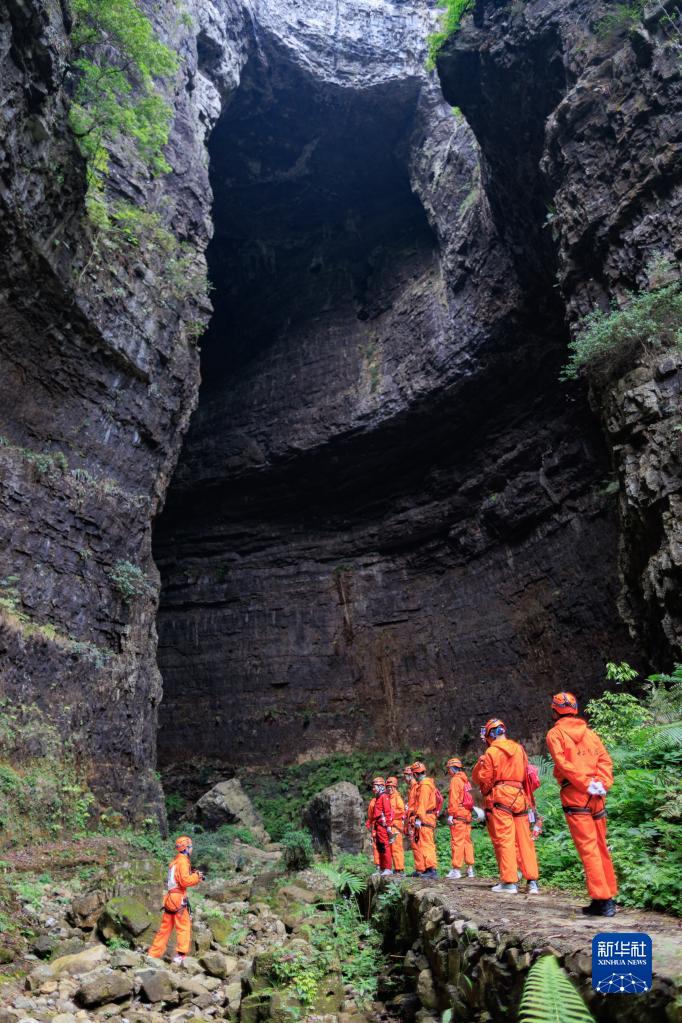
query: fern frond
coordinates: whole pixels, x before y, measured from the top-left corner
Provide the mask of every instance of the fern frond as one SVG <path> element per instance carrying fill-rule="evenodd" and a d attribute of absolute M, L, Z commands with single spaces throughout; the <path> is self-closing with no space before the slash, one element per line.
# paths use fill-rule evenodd
<path fill-rule="evenodd" d="M 530 968 L 523 989 L 518 1018 L 519 1023 L 594 1023 L 594 1019 L 580 995 L 553 955 L 547 955 L 538 959 Z"/>
<path fill-rule="evenodd" d="M 550 757 L 543 755 L 537 755 L 529 757 L 529 762 L 533 764 L 537 768 L 541 782 L 545 782 L 553 777 L 553 773 L 554 763 Z"/>

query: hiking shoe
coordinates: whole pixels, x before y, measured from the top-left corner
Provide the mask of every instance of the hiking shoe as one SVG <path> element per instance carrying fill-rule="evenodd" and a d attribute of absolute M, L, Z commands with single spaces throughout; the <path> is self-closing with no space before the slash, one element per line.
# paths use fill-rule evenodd
<path fill-rule="evenodd" d="M 592 899 L 589 905 L 581 908 L 581 912 L 585 915 L 592 916 L 601 916 L 603 905 L 605 900 L 597 899 Z"/>
<path fill-rule="evenodd" d="M 379 876 L 389 876 L 393 874 L 393 870 L 391 869 L 385 869 L 381 871 Z"/>
<path fill-rule="evenodd" d="M 420 877 L 422 876 L 422 872 L 415 870 L 408 876 L 413 877 Z"/>
<path fill-rule="evenodd" d="M 173 964 L 178 965 L 182 965 L 185 960 L 185 954 L 176 954 L 171 960 Z"/>
<path fill-rule="evenodd" d="M 613 899 L 608 899 L 603 901 L 602 909 L 600 915 L 606 917 L 613 917 L 616 913 L 616 904 Z"/>
<path fill-rule="evenodd" d="M 401 870 L 402 871 L 394 871 L 394 876 L 397 877 L 403 877 L 405 876 L 405 872 Z"/>
<path fill-rule="evenodd" d="M 434 878 L 438 878 L 438 871 L 434 868 L 430 868 L 425 870 L 422 875 L 424 878 L 428 878 L 432 879 Z"/>
<path fill-rule="evenodd" d="M 518 884 L 501 882 L 492 887 L 491 891 L 495 893 L 518 894 Z"/>
<path fill-rule="evenodd" d="M 475 875 L 475 871 L 473 865 L 468 865 L 467 867 L 466 874 L 467 878 L 473 878 L 477 875 Z"/>
<path fill-rule="evenodd" d="M 526 894 L 539 894 L 539 888 L 537 880 L 528 880 L 526 888 Z"/>
<path fill-rule="evenodd" d="M 461 870 L 457 869 L 458 868 L 453 868 L 446 874 L 446 878 L 452 879 L 456 879 L 461 878 Z"/>

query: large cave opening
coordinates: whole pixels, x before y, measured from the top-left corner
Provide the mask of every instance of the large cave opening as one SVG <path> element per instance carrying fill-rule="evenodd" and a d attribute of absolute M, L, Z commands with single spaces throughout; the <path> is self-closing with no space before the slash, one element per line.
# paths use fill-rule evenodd
<path fill-rule="evenodd" d="M 601 443 L 584 404 L 561 393 L 556 377 L 566 340 L 553 292 L 544 279 L 521 289 L 481 194 L 474 138 L 422 72 L 379 82 L 319 74 L 270 40 L 261 40 L 210 139 L 215 233 L 209 252 L 215 312 L 203 343 L 201 397 L 154 541 L 163 587 L 158 620 L 159 660 L 164 682 L 158 758 L 164 771 L 183 764 L 189 742 L 195 765 L 207 761 L 226 769 L 359 747 L 465 748 L 493 707 L 527 738 L 540 733 L 546 715 L 535 694 L 591 677 L 624 638 L 615 628 L 615 521 L 599 485 L 609 471 Z"/>

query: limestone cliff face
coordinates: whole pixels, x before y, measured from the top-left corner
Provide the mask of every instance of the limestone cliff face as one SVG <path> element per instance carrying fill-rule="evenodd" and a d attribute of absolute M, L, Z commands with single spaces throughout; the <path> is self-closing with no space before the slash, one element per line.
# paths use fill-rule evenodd
<path fill-rule="evenodd" d="M 105 247 L 84 216 L 85 168 L 67 123 L 64 75 L 70 51 L 69 4 L 9 0 L 0 13 L 0 84 L 3 108 L 0 169 L 0 689 L 6 698 L 47 708 L 84 764 L 101 799 L 141 817 L 159 807 L 160 786 L 154 775 L 157 711 L 162 685 L 155 658 L 158 575 L 151 556 L 151 524 L 160 507 L 198 391 L 198 352 L 190 324 L 207 320 L 208 306 L 178 299 L 167 286 L 159 256 L 130 247 Z M 167 93 L 175 114 L 168 156 L 173 172 L 156 181 L 124 148 L 112 158 L 111 193 L 161 213 L 164 223 L 194 248 L 198 273 L 211 229 L 204 138 L 211 121 L 211 89 L 198 78 L 194 35 L 171 3 L 154 4 L 157 30 L 181 55 L 181 71 Z M 111 576 L 122 561 L 145 573 L 144 593 L 127 603 Z"/>
<path fill-rule="evenodd" d="M 647 266 L 658 257 L 681 261 L 682 179 L 679 162 L 679 131 L 682 96 L 679 25 L 666 14 L 665 5 L 652 5 L 639 25 L 613 18 L 612 7 L 587 0 L 510 6 L 478 1 L 472 19 L 450 40 L 438 63 L 446 98 L 461 105 L 481 145 L 484 180 L 498 228 L 511 243 L 518 263 L 532 267 L 549 250 L 568 324 L 573 327 L 592 309 L 624 301 L 627 292 L 647 287 Z M 622 378 L 594 384 L 590 403 L 603 424 L 619 489 L 619 611 L 633 634 L 655 662 L 668 664 L 682 656 L 682 560 L 680 506 L 682 440 L 678 427 L 682 415 L 680 353 L 662 357 L 644 353 Z"/>
<path fill-rule="evenodd" d="M 647 360 L 602 392 L 558 382 L 571 329 L 592 306 L 642 285 L 649 257 L 658 251 L 679 258 L 679 181 L 674 175 L 680 64 L 656 15 L 632 35 L 592 31 L 603 12 L 597 1 L 498 4 L 480 0 L 439 61 L 438 75 L 425 73 L 425 36 L 437 25 L 436 4 L 424 0 L 196 0 L 183 15 L 172 1 L 144 5 L 182 60 L 178 79 L 167 87 L 174 114 L 168 157 L 172 173 L 154 180 L 124 147 L 112 159 L 112 194 L 160 214 L 201 266 L 206 249 L 215 311 L 202 345 L 202 393 L 178 464 L 184 434 L 198 400 L 199 359 L 195 336 L 210 314 L 206 300 L 179 298 L 154 250 L 102 246 L 84 217 L 84 167 L 67 124 L 63 75 L 69 57 L 69 3 L 9 0 L 0 16 L 0 78 L 5 128 L 0 145 L 0 681 L 3 694 L 48 709 L 87 766 L 102 799 L 142 816 L 159 804 L 154 768 L 161 679 L 155 663 L 158 571 L 164 587 L 157 621 L 162 679 L 160 754 L 164 765 L 184 761 L 188 740 L 196 755 L 225 765 L 368 745 L 464 746 L 492 711 L 530 740 L 544 727 L 546 694 L 561 684 L 585 697 L 599 690 L 604 659 L 663 664 L 680 648 L 679 367 L 675 358 Z M 126 600 L 115 582 L 121 562 L 141 570 L 146 592 Z"/>
<path fill-rule="evenodd" d="M 208 254 L 216 289 L 216 312 L 204 344 L 204 390 L 154 543 L 164 583 L 159 621 L 160 658 L 165 684 L 160 750 L 163 763 L 176 762 L 200 725 L 203 756 L 229 764 L 361 746 L 415 745 L 437 749 L 468 742 L 492 711 L 504 716 L 515 731 L 533 740 L 544 729 L 546 694 L 561 683 L 587 697 L 599 688 L 603 661 L 609 656 L 638 658 L 617 615 L 617 504 L 608 494 L 609 456 L 583 392 L 557 383 L 569 336 L 562 297 L 553 285 L 559 258 L 536 187 L 545 121 L 566 87 L 563 70 L 540 60 L 522 141 L 494 106 L 511 88 L 502 77 L 486 114 L 491 145 L 509 143 L 496 168 L 487 157 L 486 134 L 444 103 L 438 82 L 424 71 L 429 4 L 341 4 L 320 3 L 261 4 L 254 8 L 255 48 L 210 143 L 216 233 Z M 531 56 L 509 67 L 524 82 Z M 514 184 L 533 173 L 514 202 Z"/>

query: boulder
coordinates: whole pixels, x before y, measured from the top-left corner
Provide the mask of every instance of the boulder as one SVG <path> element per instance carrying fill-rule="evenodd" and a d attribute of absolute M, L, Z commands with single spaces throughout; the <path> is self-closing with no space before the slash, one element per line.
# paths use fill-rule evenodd
<path fill-rule="evenodd" d="M 54 951 L 57 944 L 56 938 L 48 934 L 42 934 L 37 937 L 33 943 L 32 948 L 33 953 L 40 959 L 46 959 L 50 957 Z M 3 949 L 0 949 L 0 962 L 3 961 L 2 956 Z"/>
<path fill-rule="evenodd" d="M 83 951 L 55 958 L 46 968 L 50 971 L 51 976 L 59 976 L 64 974 L 75 976 L 89 972 L 109 959 L 109 952 L 102 944 L 90 945 Z"/>
<path fill-rule="evenodd" d="M 217 784 L 200 798 L 194 808 L 194 820 L 209 830 L 214 830 L 224 824 L 233 824 L 249 828 L 257 839 L 268 843 L 270 839 L 263 826 L 263 822 L 236 777 Z"/>
<path fill-rule="evenodd" d="M 142 903 L 129 896 L 119 896 L 108 901 L 105 905 L 98 922 L 98 932 L 106 942 L 115 937 L 121 938 L 138 947 L 146 947 L 151 939 L 158 924 L 158 914 L 152 915 Z"/>
<path fill-rule="evenodd" d="M 349 782 L 340 782 L 319 792 L 308 802 L 303 812 L 303 824 L 311 833 L 314 845 L 317 850 L 330 857 L 343 852 L 358 853 L 363 851 L 366 833 L 365 820 L 365 807 L 357 786 Z"/>
<path fill-rule="evenodd" d="M 82 976 L 80 986 L 76 994 L 77 1001 L 86 1008 L 90 1008 L 117 1001 L 127 998 L 133 991 L 133 978 L 128 974 L 106 968 L 91 972 Z"/>
<path fill-rule="evenodd" d="M 221 953 L 217 951 L 210 951 L 201 956 L 199 962 L 205 971 L 214 977 L 224 978 L 228 976 L 227 961 L 225 956 Z M 235 964 L 237 960 L 233 960 Z"/>
<path fill-rule="evenodd" d="M 176 1004 L 178 1000 L 176 993 L 176 979 L 168 971 L 161 969 L 148 969 L 136 972 L 135 977 L 136 981 L 139 985 L 140 994 L 144 1000 L 153 1003 L 159 1003 L 163 1002 Z"/>
<path fill-rule="evenodd" d="M 98 919 L 106 902 L 106 895 L 101 891 L 97 890 L 82 894 L 74 898 L 67 914 L 67 918 L 71 924 L 83 930 L 91 930 L 95 928 Z"/>

